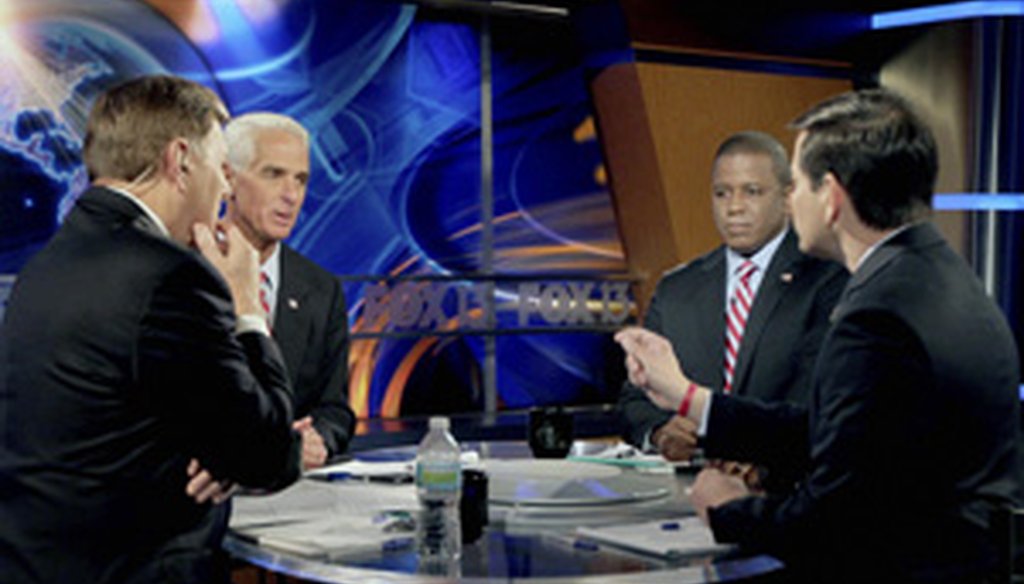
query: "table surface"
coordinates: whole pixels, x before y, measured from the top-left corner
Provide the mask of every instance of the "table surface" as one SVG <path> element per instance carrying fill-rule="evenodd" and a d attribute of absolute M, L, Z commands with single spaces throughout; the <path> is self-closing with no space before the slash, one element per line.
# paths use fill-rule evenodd
<path fill-rule="evenodd" d="M 335 543 L 332 549 L 300 549 L 258 536 L 266 509 L 279 520 L 289 521 L 288 513 L 298 513 L 298 528 L 323 529 L 325 545 L 379 532 L 370 519 L 384 509 L 416 509 L 415 490 L 411 484 L 388 485 L 355 481 L 322 482 L 308 479 L 268 499 L 236 498 L 231 529 L 223 547 L 232 555 L 268 570 L 314 581 L 349 583 L 463 582 L 598 583 L 635 582 L 640 571 L 644 582 L 702 583 L 740 580 L 780 569 L 782 564 L 769 556 L 739 557 L 735 552 L 691 555 L 671 559 L 627 551 L 610 545 L 581 545 L 574 531 L 579 526 L 598 526 L 693 516 L 685 492 L 694 475 L 686 469 L 608 466 L 569 461 L 530 462 L 531 454 L 524 441 L 462 443 L 463 449 L 478 452 L 484 468 L 490 460 L 493 471 L 489 523 L 479 541 L 464 546 L 460 561 L 445 578 L 420 573 L 416 553 L 410 545 L 384 546 L 375 543 L 359 549 Z M 415 455 L 415 445 L 376 449 L 356 454 L 357 459 L 409 460 Z M 522 461 L 541 480 L 524 479 L 509 487 L 509 468 L 517 468 L 515 461 Z M 577 441 L 572 454 L 585 456 L 607 445 Z M 589 501 L 579 498 L 581 491 L 600 493 L 607 500 Z M 549 478 L 566 481 L 553 492 L 546 490 Z M 529 503 L 541 485 L 541 505 Z M 572 493 L 566 505 L 557 500 L 566 493 Z M 580 477 L 581 468 L 597 470 Z M 560 470 L 571 471 L 575 476 L 560 475 Z M 526 493 L 518 504 L 518 493 Z"/>

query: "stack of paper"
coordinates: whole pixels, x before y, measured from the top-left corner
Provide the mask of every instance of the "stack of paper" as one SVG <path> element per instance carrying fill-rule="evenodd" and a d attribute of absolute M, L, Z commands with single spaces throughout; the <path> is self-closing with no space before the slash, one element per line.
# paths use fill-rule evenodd
<path fill-rule="evenodd" d="M 237 533 L 243 538 L 270 547 L 309 557 L 329 557 L 335 555 L 358 553 L 368 551 L 395 549 L 412 544 L 413 536 L 411 532 L 401 533 L 387 532 L 369 518 L 342 520 L 338 517 L 322 516 L 318 520 L 250 528 Z"/>
<path fill-rule="evenodd" d="M 410 541 L 411 531 L 393 530 L 394 522 L 381 520 L 403 514 L 410 516 L 418 509 L 415 489 L 410 485 L 383 486 L 360 481 L 322 482 L 304 480 L 278 493 L 261 496 L 238 496 L 234 498 L 230 527 L 235 534 L 242 539 L 308 556 L 330 556 L 375 549 L 389 549 Z"/>
<path fill-rule="evenodd" d="M 373 482 L 390 482 L 399 483 L 412 481 L 415 473 L 415 460 L 385 461 L 366 461 L 356 459 L 308 471 L 303 475 L 308 478 L 331 480 L 342 480 L 348 478 L 369 480 Z M 479 454 L 474 451 L 466 451 L 461 454 L 460 461 L 463 468 L 471 468 L 479 465 Z"/>

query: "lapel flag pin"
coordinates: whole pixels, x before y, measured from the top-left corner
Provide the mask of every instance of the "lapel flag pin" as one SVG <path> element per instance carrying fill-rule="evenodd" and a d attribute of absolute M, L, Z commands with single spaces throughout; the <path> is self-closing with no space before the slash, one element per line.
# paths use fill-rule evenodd
<path fill-rule="evenodd" d="M 299 305 L 298 301 L 294 298 L 288 298 L 287 303 L 288 307 L 292 310 L 297 310 L 299 306 Z"/>

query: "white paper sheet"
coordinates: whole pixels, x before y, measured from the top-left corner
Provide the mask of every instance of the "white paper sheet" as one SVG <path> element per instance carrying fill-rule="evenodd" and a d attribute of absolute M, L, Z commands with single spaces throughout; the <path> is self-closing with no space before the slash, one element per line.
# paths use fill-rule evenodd
<path fill-rule="evenodd" d="M 721 553 L 732 549 L 732 545 L 716 543 L 710 529 L 697 517 L 693 516 L 685 518 L 651 521 L 595 527 L 581 527 L 576 530 L 577 536 L 600 543 L 609 544 L 633 551 L 665 558 L 675 558 L 698 554 Z"/>
<path fill-rule="evenodd" d="M 415 489 L 411 484 L 397 485 L 385 485 L 355 481 L 328 482 L 308 480 L 303 480 L 276 494 L 260 496 L 236 496 L 233 500 L 233 509 L 230 522 L 231 529 L 244 533 L 251 528 L 280 526 L 300 522 L 317 522 L 326 519 L 340 523 L 352 523 L 360 521 L 369 521 L 377 514 L 384 511 L 403 510 L 414 511 L 418 505 Z"/>

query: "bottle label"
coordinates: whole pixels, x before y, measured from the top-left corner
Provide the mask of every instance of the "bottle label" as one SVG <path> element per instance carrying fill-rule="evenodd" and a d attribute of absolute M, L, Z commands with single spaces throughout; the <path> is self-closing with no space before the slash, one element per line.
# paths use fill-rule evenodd
<path fill-rule="evenodd" d="M 450 492 L 457 492 L 460 488 L 461 477 L 460 466 L 457 464 L 442 463 L 440 464 L 418 464 L 416 468 L 416 483 L 418 487 L 428 489 L 435 492 L 441 491 Z"/>

